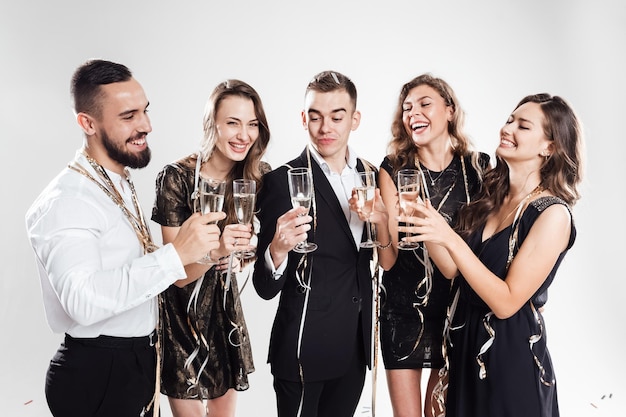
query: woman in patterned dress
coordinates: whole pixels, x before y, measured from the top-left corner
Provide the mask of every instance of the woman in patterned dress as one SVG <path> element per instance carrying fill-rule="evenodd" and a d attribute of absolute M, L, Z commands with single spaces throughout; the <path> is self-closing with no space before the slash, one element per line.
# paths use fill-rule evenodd
<path fill-rule="evenodd" d="M 238 178 L 254 179 L 260 187 L 262 175 L 270 170 L 269 165 L 261 160 L 271 137 L 262 103 L 258 94 L 250 85 L 238 80 L 228 80 L 216 86 L 207 103 L 204 118 L 204 138 L 199 152 L 167 165 L 158 175 L 156 183 L 156 199 L 151 219 L 162 225 L 163 243 L 173 240 L 182 224 L 199 206 L 196 192 L 200 176 L 226 181 L 226 190 L 223 208 L 228 217 L 218 225 L 222 231 L 220 248 L 209 254 L 211 259 L 220 261 L 211 265 L 199 264 L 186 267 L 187 279 L 179 281 L 163 293 L 161 306 L 162 334 L 162 355 L 161 392 L 168 396 L 174 417 L 190 417 L 210 415 L 235 417 L 236 392 L 248 389 L 248 374 L 254 371 L 251 348 L 240 301 L 236 278 L 227 272 L 231 251 L 248 249 L 253 232 L 252 226 L 238 224 L 234 209 L 231 180 Z"/>

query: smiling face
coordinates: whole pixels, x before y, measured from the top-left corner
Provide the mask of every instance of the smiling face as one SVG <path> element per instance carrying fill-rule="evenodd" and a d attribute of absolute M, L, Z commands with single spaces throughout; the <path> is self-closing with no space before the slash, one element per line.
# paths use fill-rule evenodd
<path fill-rule="evenodd" d="M 230 95 L 225 97 L 219 102 L 215 118 L 215 144 L 211 158 L 217 158 L 234 163 L 245 159 L 250 149 L 259 136 L 259 122 L 256 115 L 253 101 L 247 98 L 235 95 Z"/>
<path fill-rule="evenodd" d="M 552 151 L 553 144 L 546 135 L 544 129 L 545 117 L 540 105 L 533 102 L 527 102 L 516 108 L 500 131 L 500 143 L 495 153 L 509 163 L 516 161 L 531 161 L 541 164 L 542 158 L 548 156 Z"/>
<path fill-rule="evenodd" d="M 360 112 L 356 111 L 349 94 L 343 88 L 329 92 L 308 91 L 305 100 L 305 108 L 302 113 L 302 122 L 304 127 L 309 133 L 311 143 L 325 160 L 332 166 L 342 167 L 345 161 L 350 133 L 358 127 L 360 122 Z"/>
<path fill-rule="evenodd" d="M 403 103 L 403 114 L 402 118 L 405 129 L 412 139 L 416 146 L 427 146 L 437 141 L 449 140 L 448 128 L 448 124 L 451 119 L 453 114 L 453 110 L 451 106 L 446 105 L 445 101 L 441 95 L 433 88 L 425 84 L 421 84 L 411 89 L 408 93 Z"/>
<path fill-rule="evenodd" d="M 119 173 L 127 166 L 131 168 L 144 168 L 150 160 L 150 150 L 147 143 L 147 135 L 152 129 L 147 110 L 149 103 L 141 86 L 136 80 L 131 78 L 127 81 L 107 84 L 100 87 L 99 106 L 98 115 L 80 113 L 76 116 L 88 137 L 87 148 L 89 154 L 105 167 Z"/>

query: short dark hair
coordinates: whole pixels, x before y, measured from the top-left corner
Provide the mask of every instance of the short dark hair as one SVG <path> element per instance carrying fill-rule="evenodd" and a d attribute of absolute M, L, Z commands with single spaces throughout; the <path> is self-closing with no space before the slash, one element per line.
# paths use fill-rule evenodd
<path fill-rule="evenodd" d="M 132 77 L 132 73 L 126 66 L 109 61 L 96 59 L 87 61 L 76 69 L 71 80 L 71 93 L 74 103 L 74 109 L 76 113 L 84 112 L 96 117 L 100 117 L 101 107 L 99 100 L 101 93 L 100 86 L 117 82 L 129 81 Z"/>
<path fill-rule="evenodd" d="M 314 91 L 326 93 L 338 90 L 345 90 L 349 95 L 355 111 L 357 103 L 357 91 L 355 86 L 351 79 L 341 73 L 334 71 L 323 71 L 314 76 L 312 80 L 308 84 L 305 95 L 310 91 Z"/>

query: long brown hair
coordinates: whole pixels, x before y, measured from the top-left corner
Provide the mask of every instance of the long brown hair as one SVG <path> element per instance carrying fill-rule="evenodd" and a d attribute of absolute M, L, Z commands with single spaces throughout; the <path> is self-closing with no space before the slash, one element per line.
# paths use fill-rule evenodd
<path fill-rule="evenodd" d="M 553 152 L 545 158 L 540 169 L 541 185 L 550 191 L 556 196 L 561 198 L 572 207 L 580 197 L 577 187 L 582 180 L 583 170 L 583 155 L 584 145 L 582 131 L 579 120 L 571 106 L 561 97 L 543 93 L 526 96 L 517 105 L 515 109 L 526 103 L 530 102 L 539 104 L 544 116 L 544 122 L 543 129 L 546 136 L 553 144 Z M 459 232 L 466 237 L 484 223 L 491 212 L 500 208 L 510 189 L 508 165 L 500 157 L 496 156 L 496 166 L 490 171 L 485 174 L 484 183 L 481 194 L 478 199 L 467 206 L 460 212 Z"/>
<path fill-rule="evenodd" d="M 394 175 L 402 168 L 413 164 L 418 155 L 419 151 L 405 127 L 403 121 L 403 106 L 406 98 L 412 89 L 421 85 L 426 85 L 434 89 L 444 100 L 446 106 L 451 106 L 453 111 L 452 117 L 448 124 L 448 132 L 452 140 L 452 145 L 454 153 L 462 157 L 472 154 L 472 165 L 481 177 L 482 169 L 478 161 L 479 154 L 472 151 L 473 146 L 471 140 L 464 130 L 465 114 L 461 107 L 454 91 L 447 82 L 428 73 L 416 77 L 402 86 L 398 99 L 391 128 L 392 138 L 388 146 L 388 156 L 392 166 Z"/>
<path fill-rule="evenodd" d="M 237 161 L 226 178 L 227 184 L 224 202 L 224 210 L 228 216 L 220 224 L 228 224 L 237 222 L 234 208 L 232 192 L 232 180 L 238 178 L 252 179 L 256 181 L 258 190 L 262 185 L 262 176 L 266 172 L 262 172 L 263 164 L 261 160 L 267 148 L 270 138 L 270 132 L 264 108 L 260 97 L 256 90 L 248 84 L 240 80 L 234 79 L 229 79 L 216 86 L 206 103 L 203 121 L 204 138 L 201 143 L 202 163 L 208 161 L 214 149 L 217 140 L 216 117 L 220 104 L 226 97 L 237 96 L 252 100 L 256 117 L 259 123 L 259 136 L 253 144 L 245 158 L 241 161 Z"/>

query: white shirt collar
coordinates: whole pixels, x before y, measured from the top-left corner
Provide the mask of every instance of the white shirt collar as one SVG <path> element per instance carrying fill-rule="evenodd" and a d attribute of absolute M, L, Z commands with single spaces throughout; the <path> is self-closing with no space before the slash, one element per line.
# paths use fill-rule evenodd
<path fill-rule="evenodd" d="M 310 144 L 308 146 L 312 155 L 318 164 L 324 171 L 327 175 L 331 173 L 329 165 L 324 159 L 314 146 Z M 356 170 L 357 162 L 357 157 L 355 152 L 349 144 L 346 151 L 347 152 L 346 161 L 347 168 L 351 170 Z"/>

